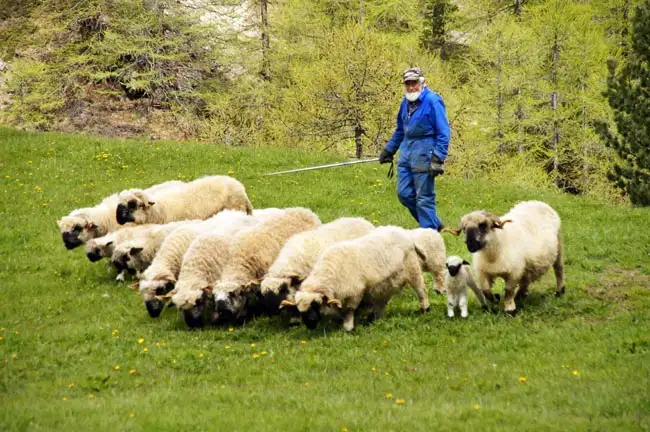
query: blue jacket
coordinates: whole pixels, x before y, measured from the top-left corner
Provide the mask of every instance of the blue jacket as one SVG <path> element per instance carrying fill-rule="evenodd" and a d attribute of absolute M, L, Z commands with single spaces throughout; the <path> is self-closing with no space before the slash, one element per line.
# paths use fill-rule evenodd
<path fill-rule="evenodd" d="M 400 154 L 398 165 L 407 166 L 415 171 L 428 172 L 433 153 L 440 159 L 444 161 L 447 156 L 450 137 L 450 128 L 447 118 L 445 104 L 439 95 L 425 87 L 415 103 L 420 104 L 408 120 L 408 100 L 404 97 L 397 116 L 397 126 L 392 137 L 384 148 L 393 155 L 399 148 Z"/>

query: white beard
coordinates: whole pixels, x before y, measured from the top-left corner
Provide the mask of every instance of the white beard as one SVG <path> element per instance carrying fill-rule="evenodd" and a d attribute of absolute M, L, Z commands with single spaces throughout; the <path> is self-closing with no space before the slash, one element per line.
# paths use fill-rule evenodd
<path fill-rule="evenodd" d="M 422 92 L 421 89 L 420 91 L 414 92 L 405 92 L 405 97 L 409 102 L 413 102 L 416 101 Z"/>

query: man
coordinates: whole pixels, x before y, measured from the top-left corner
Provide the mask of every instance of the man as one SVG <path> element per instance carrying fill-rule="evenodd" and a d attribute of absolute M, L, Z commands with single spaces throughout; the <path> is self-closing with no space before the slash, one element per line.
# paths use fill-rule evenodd
<path fill-rule="evenodd" d="M 426 86 L 424 76 L 419 68 L 407 68 L 402 75 L 405 88 L 405 97 L 401 104 L 397 117 L 397 126 L 393 135 L 380 155 L 378 160 L 381 164 L 391 162 L 395 153 L 400 150 L 399 160 L 397 165 L 398 181 L 397 191 L 399 200 L 410 212 L 421 227 L 440 230 L 444 227 L 436 212 L 434 183 L 436 177 L 444 172 L 444 161 L 447 156 L 450 133 L 444 102 L 441 97 Z"/>

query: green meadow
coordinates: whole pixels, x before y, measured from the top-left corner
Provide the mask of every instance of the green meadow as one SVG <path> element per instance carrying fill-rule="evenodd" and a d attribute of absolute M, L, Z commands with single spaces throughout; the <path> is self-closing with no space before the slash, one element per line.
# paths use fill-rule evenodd
<path fill-rule="evenodd" d="M 482 312 L 476 299 L 471 297 L 469 319 L 446 319 L 445 298 L 430 291 L 432 310 L 423 315 L 411 290 L 405 290 L 389 304 L 385 318 L 347 334 L 331 323 L 312 331 L 301 326 L 285 328 L 277 317 L 260 317 L 238 327 L 189 330 L 175 309 L 168 309 L 157 319 L 150 319 L 137 293 L 114 280 L 116 273 L 105 262 L 89 263 L 82 247 L 68 252 L 62 242 L 55 221 L 75 208 L 92 205 L 111 193 L 127 188 L 148 186 L 170 179 L 190 180 L 206 174 L 230 174 L 244 183 L 255 208 L 307 206 L 327 222 L 342 216 L 362 216 L 375 223 L 415 227 L 415 223 L 396 198 L 395 181 L 386 179 L 386 165 L 369 164 L 274 177 L 262 177 L 267 172 L 341 161 L 336 155 L 283 149 L 235 148 L 204 144 L 149 141 L 121 141 L 48 133 L 26 133 L 0 127 L 0 429 L 5 431 L 224 430 L 384 431 L 431 430 L 650 430 L 650 210 L 617 205 L 513 183 L 507 184 L 442 176 L 437 182 L 439 213 L 447 226 L 455 226 L 463 213 L 484 208 L 501 215 L 520 200 L 539 199 L 552 205 L 562 217 L 566 267 L 566 296 L 555 299 L 552 271 L 535 285 L 518 316 Z M 461 239 L 445 235 L 448 253 L 471 258 Z"/>

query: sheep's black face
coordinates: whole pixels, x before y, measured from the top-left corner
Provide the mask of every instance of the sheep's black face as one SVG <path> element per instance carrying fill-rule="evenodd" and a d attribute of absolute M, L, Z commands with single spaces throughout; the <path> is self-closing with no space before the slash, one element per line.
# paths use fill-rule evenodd
<path fill-rule="evenodd" d="M 200 299 L 198 299 L 196 303 L 192 308 L 183 310 L 183 316 L 186 323 L 190 328 L 198 328 L 204 326 L 204 316 L 211 307 L 213 306 L 211 300 L 211 296 L 206 293 L 204 293 Z"/>
<path fill-rule="evenodd" d="M 489 228 L 487 222 L 482 222 L 477 226 L 469 227 L 465 229 L 465 241 L 469 252 L 474 253 L 484 248 L 487 244 L 487 240 L 486 238 L 489 232 Z"/>
<path fill-rule="evenodd" d="M 455 277 L 458 273 L 460 270 L 462 266 L 462 264 L 455 265 L 451 265 L 447 264 L 446 266 L 450 275 L 453 277 Z"/>
<path fill-rule="evenodd" d="M 127 264 L 129 260 L 129 256 L 125 254 L 116 259 L 111 261 L 113 265 L 117 270 L 118 272 L 122 272 L 122 271 L 127 269 Z"/>
<path fill-rule="evenodd" d="M 76 226 L 73 231 L 63 232 L 62 235 L 62 239 L 67 250 L 71 250 L 83 244 L 83 241 L 78 238 L 82 230 L 81 226 Z"/>
<path fill-rule="evenodd" d="M 150 317 L 155 318 L 156 318 L 160 315 L 164 308 L 164 304 L 161 300 L 154 299 L 152 300 L 145 301 L 145 305 Z"/>
<path fill-rule="evenodd" d="M 312 302 L 309 309 L 305 312 L 301 314 L 302 319 L 304 323 L 308 328 L 312 330 L 316 328 L 321 319 L 321 310 L 320 312 L 321 305 L 316 302 Z"/>
<path fill-rule="evenodd" d="M 96 248 L 91 251 L 87 252 L 87 257 L 91 262 L 95 262 L 100 260 L 103 258 L 101 257 L 99 248 Z"/>
<path fill-rule="evenodd" d="M 212 320 L 214 324 L 226 323 L 234 321 L 240 317 L 245 311 L 247 300 L 246 296 L 238 292 L 231 292 L 227 293 L 219 292 L 215 298 L 215 312 Z"/>
<path fill-rule="evenodd" d="M 128 205 L 118 204 L 116 212 L 116 217 L 118 224 L 122 225 L 128 222 L 134 222 L 135 220 L 133 213 L 137 207 L 131 205 L 131 202 L 129 202 Z M 132 202 L 135 203 L 135 201 Z"/>
<path fill-rule="evenodd" d="M 280 289 L 278 293 L 270 291 L 264 294 L 262 300 L 263 304 L 267 311 L 272 312 L 276 312 L 279 310 L 280 304 L 283 300 L 287 299 L 289 290 L 286 284 L 283 284 Z"/>

